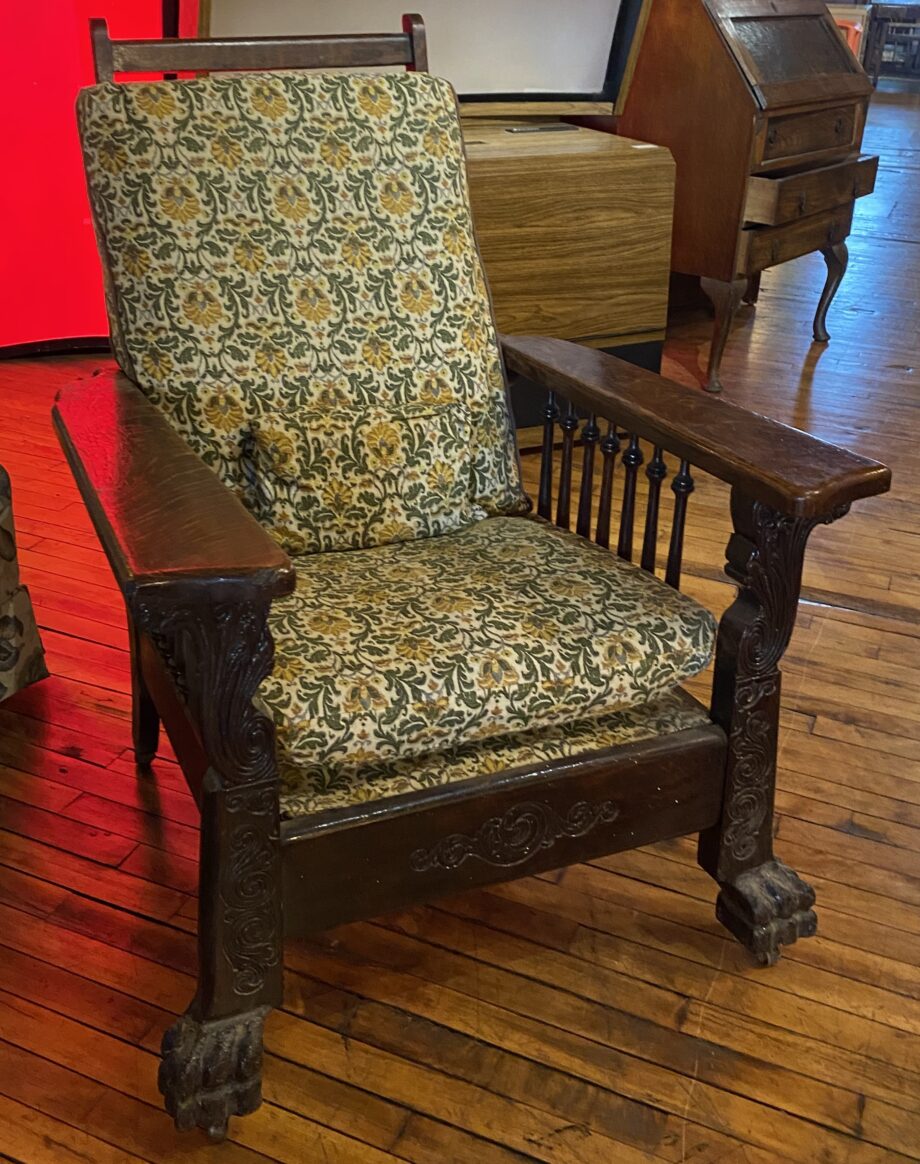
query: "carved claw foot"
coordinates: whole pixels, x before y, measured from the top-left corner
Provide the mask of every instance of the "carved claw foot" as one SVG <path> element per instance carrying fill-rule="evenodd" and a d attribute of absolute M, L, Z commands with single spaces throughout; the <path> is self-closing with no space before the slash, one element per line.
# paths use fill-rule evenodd
<path fill-rule="evenodd" d="M 229 1116 L 253 1113 L 261 1104 L 262 1039 L 264 1021 L 269 1009 L 264 1007 L 245 1014 L 217 1020 L 198 1022 L 185 1014 L 164 1034 L 158 1083 L 167 1111 L 173 1116 L 177 1129 L 186 1130 L 199 1126 L 215 1141 L 226 1137 Z"/>
<path fill-rule="evenodd" d="M 813 907 L 815 899 L 814 891 L 793 871 L 779 861 L 773 860 L 740 874 L 734 881 L 724 884 L 718 897 L 716 909 L 716 916 L 763 965 L 773 965 L 779 960 L 781 945 L 790 945 L 799 937 L 811 936 L 816 932 L 817 920 Z"/>

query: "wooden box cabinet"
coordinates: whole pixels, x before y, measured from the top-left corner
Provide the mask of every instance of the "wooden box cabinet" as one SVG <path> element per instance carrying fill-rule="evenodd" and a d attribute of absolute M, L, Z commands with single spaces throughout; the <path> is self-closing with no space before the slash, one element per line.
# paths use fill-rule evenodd
<path fill-rule="evenodd" d="M 603 349 L 653 371 L 659 370 L 667 320 L 669 263 L 676 169 L 668 149 L 540 117 L 489 120 L 475 116 L 464 123 L 472 208 L 499 329 L 505 333 L 555 336 Z M 513 380 L 509 391 L 519 429 L 542 423 L 542 406 L 528 385 Z"/>
<path fill-rule="evenodd" d="M 471 198 L 477 231 L 500 331 L 511 333 L 531 332 L 575 340 L 596 347 L 663 340 L 666 324 L 668 275 L 675 178 L 674 163 L 667 149 L 553 121 L 477 120 L 465 124 Z"/>
<path fill-rule="evenodd" d="M 717 313 L 705 387 L 720 391 L 719 365 L 734 314 L 742 300 L 756 302 L 762 270 L 817 250 L 825 257 L 828 273 L 813 325 L 815 341 L 827 342 L 826 314 L 847 266 L 847 246 L 855 199 L 873 191 L 878 159 L 859 153 L 872 84 L 841 36 L 823 2 L 810 0 L 655 0 L 639 54 L 626 107 L 617 125 L 620 132 L 669 147 L 678 166 L 671 265 L 676 272 L 698 276 Z"/>

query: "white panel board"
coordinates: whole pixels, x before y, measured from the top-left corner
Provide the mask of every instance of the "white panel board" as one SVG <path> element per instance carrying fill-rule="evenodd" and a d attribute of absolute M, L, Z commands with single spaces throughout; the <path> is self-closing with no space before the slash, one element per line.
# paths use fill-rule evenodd
<path fill-rule="evenodd" d="M 399 31 L 402 12 L 419 9 L 427 28 L 430 72 L 450 80 L 459 94 L 596 94 L 602 91 L 620 0 L 415 0 L 319 0 L 211 0 L 211 36 L 223 37 Z"/>

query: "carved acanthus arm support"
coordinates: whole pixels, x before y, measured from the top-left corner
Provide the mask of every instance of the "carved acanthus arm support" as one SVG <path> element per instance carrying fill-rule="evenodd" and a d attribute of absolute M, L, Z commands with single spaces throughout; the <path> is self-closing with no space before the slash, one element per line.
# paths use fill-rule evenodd
<path fill-rule="evenodd" d="M 260 1099 L 261 1030 L 266 1012 L 281 1001 L 283 924 L 280 866 L 279 784 L 272 722 L 257 703 L 258 687 L 271 671 L 273 648 L 267 622 L 271 600 L 293 588 L 294 573 L 289 559 L 127 378 L 109 374 L 74 386 L 60 395 L 53 415 L 66 455 L 125 599 L 135 647 L 136 737 L 148 752 L 159 714 L 175 732 L 174 746 L 201 760 L 183 765 L 201 810 L 197 991 L 188 1011 L 165 1036 L 159 1083 L 179 1127 L 201 1126 L 219 1137 L 230 1115 L 254 1110 Z"/>
<path fill-rule="evenodd" d="M 718 918 L 766 963 L 776 960 L 779 946 L 815 931 L 814 892 L 773 855 L 773 815 L 781 686 L 780 662 L 794 629 L 807 539 L 816 525 L 829 523 L 845 515 L 850 506 L 843 504 L 822 517 L 797 518 L 785 516 L 735 489 L 731 501 L 734 532 L 728 544 L 726 572 L 739 586 L 737 598 L 721 618 L 718 634 L 711 713 L 729 737 L 722 818 L 717 827 L 700 835 L 699 862 L 722 886 L 717 905 Z"/>

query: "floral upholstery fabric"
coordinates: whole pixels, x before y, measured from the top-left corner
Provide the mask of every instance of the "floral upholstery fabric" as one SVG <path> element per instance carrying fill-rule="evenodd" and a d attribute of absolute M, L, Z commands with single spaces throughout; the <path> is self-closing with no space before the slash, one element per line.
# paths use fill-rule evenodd
<path fill-rule="evenodd" d="M 102 84 L 80 92 L 78 112 L 91 200 L 104 266 L 113 340 L 119 362 L 209 465 L 288 545 L 313 544 L 314 531 L 296 529 L 297 522 L 330 507 L 292 505 L 289 490 L 257 489 L 259 474 L 246 456 L 255 424 L 268 414 L 298 415 L 304 431 L 313 413 L 397 411 L 413 405 L 462 405 L 470 416 L 468 505 L 490 514 L 526 512 L 496 333 L 471 221 L 459 119 L 451 86 L 426 74 L 248 74 L 149 84 Z M 404 514 L 392 494 L 382 512 L 375 493 L 354 488 L 345 504 L 350 514 L 339 549 L 353 546 L 355 528 L 402 523 L 414 536 L 431 532 L 412 498 Z M 393 528 L 370 536 L 366 544 L 390 540 Z M 432 460 L 419 466 L 419 476 L 438 475 Z M 348 468 L 340 457 L 330 473 Z"/>
<path fill-rule="evenodd" d="M 44 661 L 44 654 L 27 589 L 20 584 L 13 522 L 11 489 L 8 473 L 0 466 L 0 700 L 5 699 L 31 683 L 46 677 L 48 673 Z"/>
<path fill-rule="evenodd" d="M 296 559 L 297 590 L 274 604 L 269 618 L 276 649 L 275 669 L 260 691 L 277 724 L 280 764 L 289 778 L 308 779 L 319 790 L 333 790 L 358 766 L 381 764 L 649 704 L 706 666 L 712 651 L 715 624 L 708 612 L 658 579 L 581 538 L 536 519 L 499 517 L 483 520 L 452 534 L 344 554 L 317 554 Z"/>
<path fill-rule="evenodd" d="M 395 409 L 370 408 L 362 412 L 338 410 L 305 414 L 266 414 L 253 421 L 253 446 L 255 515 L 292 554 L 364 547 L 447 533 L 486 515 L 471 502 L 472 460 L 470 456 L 471 427 L 469 410 L 462 404 L 414 404 Z"/>
<path fill-rule="evenodd" d="M 281 804 L 283 816 L 289 819 L 359 803 L 557 760 L 562 760 L 710 724 L 706 710 L 676 690 L 640 707 L 531 731 L 519 732 L 489 740 L 470 742 L 442 751 L 408 759 L 301 769 L 282 757 L 283 790 Z"/>

